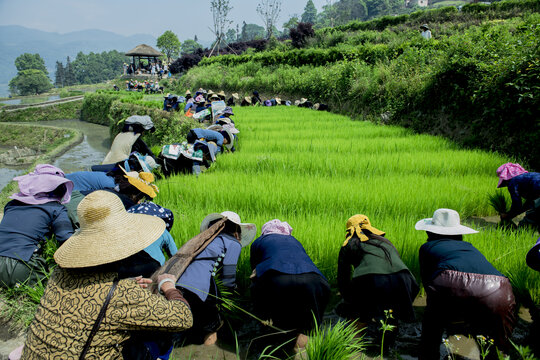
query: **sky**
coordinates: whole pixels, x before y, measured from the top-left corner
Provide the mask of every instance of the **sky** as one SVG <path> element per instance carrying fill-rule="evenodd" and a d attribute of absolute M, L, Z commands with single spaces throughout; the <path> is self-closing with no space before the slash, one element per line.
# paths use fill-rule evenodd
<path fill-rule="evenodd" d="M 17 25 L 49 32 L 66 33 L 79 30 L 98 29 L 112 32 L 123 35 L 148 34 L 157 37 L 167 30 L 173 31 L 181 40 L 190 39 L 197 35 L 200 41 L 208 41 L 213 39 L 213 34 L 209 29 L 212 25 L 212 17 L 210 9 L 210 0 L 64 0 L 0 0 L 0 25 Z M 260 0 L 230 0 L 230 4 L 233 8 L 230 12 L 230 18 L 233 22 L 232 27 L 236 28 L 236 24 L 242 25 L 242 21 L 262 25 L 262 20 L 255 10 Z M 282 0 L 282 10 L 277 23 L 278 30 L 294 14 L 302 15 L 307 0 Z M 322 10 L 322 6 L 326 4 L 328 0 L 313 0 L 318 11 Z"/>

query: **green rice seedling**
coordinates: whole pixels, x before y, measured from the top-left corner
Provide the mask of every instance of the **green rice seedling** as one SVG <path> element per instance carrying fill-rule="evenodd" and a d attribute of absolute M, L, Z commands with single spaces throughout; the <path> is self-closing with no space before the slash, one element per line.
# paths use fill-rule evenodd
<path fill-rule="evenodd" d="M 309 336 L 309 341 L 305 349 L 305 353 L 301 353 L 302 359 L 333 360 L 365 359 L 361 352 L 365 350 L 367 344 L 360 332 L 354 324 L 341 321 L 332 326 L 328 325 L 321 326 L 316 325 L 314 329 Z"/>
<path fill-rule="evenodd" d="M 488 194 L 488 200 L 489 204 L 493 207 L 495 211 L 499 214 L 508 213 L 509 209 L 506 197 L 504 192 L 499 190 L 496 191 L 490 194 Z"/>
<path fill-rule="evenodd" d="M 496 214 L 485 195 L 493 191 L 498 181 L 493 170 L 508 160 L 498 154 L 474 150 L 464 150 L 447 140 L 437 137 L 415 134 L 405 129 L 392 126 L 379 126 L 363 121 L 354 121 L 344 116 L 284 106 L 268 108 L 235 108 L 235 120 L 240 133 L 241 149 L 232 154 L 220 155 L 211 168 L 200 176 L 175 176 L 157 181 L 161 191 L 155 201 L 174 211 L 177 225 L 171 231 L 179 246 L 198 233 L 201 220 L 209 213 L 230 210 L 237 212 L 243 221 L 255 223 L 260 228 L 265 222 L 275 218 L 288 222 L 293 228 L 293 235 L 302 243 L 310 257 L 332 284 L 336 285 L 338 252 L 344 240 L 346 219 L 358 213 L 367 215 L 375 227 L 386 232 L 386 237 L 394 243 L 404 261 L 419 281 L 418 249 L 427 239 L 426 233 L 414 230 L 417 220 L 431 217 L 435 209 L 446 207 L 458 211 L 465 225 L 471 216 L 481 217 Z M 526 286 L 535 301 L 540 300 L 539 275 L 524 265 L 525 256 L 535 237 L 532 231 L 517 232 L 486 226 L 477 234 L 465 236 L 464 240 L 473 243 L 503 274 L 520 273 L 524 278 L 520 286 Z M 237 267 L 237 281 L 240 294 L 249 287 L 251 270 L 248 247 L 243 249 Z"/>

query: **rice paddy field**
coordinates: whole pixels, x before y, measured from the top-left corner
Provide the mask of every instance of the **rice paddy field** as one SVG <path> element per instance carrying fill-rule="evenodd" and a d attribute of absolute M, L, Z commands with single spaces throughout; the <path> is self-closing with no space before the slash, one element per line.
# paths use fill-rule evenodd
<path fill-rule="evenodd" d="M 539 235 L 529 231 L 514 232 L 491 226 L 480 227 L 472 224 L 471 217 L 497 215 L 488 203 L 488 195 L 494 193 L 497 183 L 496 170 L 499 165 L 512 160 L 494 153 L 462 149 L 442 138 L 414 134 L 406 129 L 352 120 L 344 116 L 293 107 L 237 108 L 233 112 L 240 139 L 235 153 L 221 155 L 213 166 L 200 176 L 175 176 L 159 181 L 160 191 L 156 202 L 173 210 L 176 216 L 172 234 L 179 246 L 198 233 L 201 221 L 209 212 L 236 211 L 244 221 L 257 224 L 259 236 L 261 227 L 266 221 L 277 218 L 293 226 L 293 234 L 304 246 L 306 251 L 332 284 L 336 287 L 337 257 L 344 238 L 346 221 L 352 215 L 362 213 L 369 217 L 373 226 L 383 231 L 399 250 L 403 259 L 419 280 L 418 249 L 426 240 L 425 232 L 414 230 L 417 220 L 430 217 L 437 208 L 450 208 L 459 211 L 463 222 L 481 231 L 464 237 L 473 244 L 501 271 L 509 276 L 519 292 L 529 289 L 536 302 L 540 301 L 539 274 L 526 266 L 525 255 Z M 239 261 L 237 278 L 241 292 L 249 286 L 249 248 L 245 247 Z"/>

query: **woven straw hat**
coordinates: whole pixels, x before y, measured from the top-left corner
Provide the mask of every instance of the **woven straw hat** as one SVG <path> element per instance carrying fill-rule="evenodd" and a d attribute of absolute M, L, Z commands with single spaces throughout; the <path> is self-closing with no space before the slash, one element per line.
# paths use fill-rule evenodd
<path fill-rule="evenodd" d="M 238 93 L 234 93 L 231 95 L 234 99 L 238 100 L 239 98 L 239 97 Z"/>
<path fill-rule="evenodd" d="M 226 95 L 224 91 L 223 90 L 218 93 L 216 94 L 219 96 L 225 97 Z"/>
<path fill-rule="evenodd" d="M 77 209 L 81 229 L 73 235 L 55 252 L 54 257 L 57 264 L 64 268 L 82 268 L 96 266 L 111 263 L 128 257 L 137 253 L 153 243 L 162 235 L 166 227 L 165 223 L 162 219 L 150 215 L 138 214 L 131 214 L 126 211 L 119 197 L 112 193 L 107 191 L 98 190 L 86 196 L 80 203 Z"/>

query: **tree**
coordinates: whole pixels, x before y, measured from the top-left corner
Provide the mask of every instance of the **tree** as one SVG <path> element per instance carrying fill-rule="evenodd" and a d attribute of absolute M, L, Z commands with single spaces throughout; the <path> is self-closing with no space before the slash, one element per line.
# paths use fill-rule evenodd
<path fill-rule="evenodd" d="M 163 52 L 164 52 L 170 62 L 172 57 L 177 57 L 180 51 L 181 43 L 178 38 L 176 34 L 169 30 L 166 30 L 162 35 L 158 37 L 156 46 Z"/>
<path fill-rule="evenodd" d="M 18 72 L 17 76 L 12 79 L 9 83 L 10 90 L 12 94 L 27 95 L 31 95 L 44 93 L 52 88 L 51 81 L 43 71 L 35 69 L 26 69 Z"/>
<path fill-rule="evenodd" d="M 275 24 L 278 18 L 281 11 L 281 0 L 261 0 L 261 3 L 259 3 L 256 10 L 263 20 L 266 31 L 266 36 L 268 40 L 272 36 Z"/>
<path fill-rule="evenodd" d="M 304 9 L 304 13 L 303 13 L 301 18 L 301 22 L 314 24 L 316 20 L 317 16 L 317 11 L 315 6 L 312 0 L 308 0 Z"/>
<path fill-rule="evenodd" d="M 259 39 L 263 39 L 265 34 L 265 28 L 261 26 L 254 24 L 246 24 L 244 21 L 243 24 L 241 34 L 239 40 L 243 42 L 248 41 Z"/>
<path fill-rule="evenodd" d="M 181 52 L 184 54 L 190 54 L 194 53 L 196 49 L 202 49 L 202 45 L 193 40 L 189 39 L 183 42 L 181 46 Z"/>
<path fill-rule="evenodd" d="M 25 70 L 33 69 L 41 71 L 46 75 L 48 75 L 48 72 L 46 68 L 45 63 L 43 59 L 40 55 L 36 53 L 37 54 L 24 53 L 16 58 L 15 63 L 16 68 L 19 72 Z"/>
<path fill-rule="evenodd" d="M 55 85 L 58 89 L 60 87 L 64 87 L 65 80 L 65 76 L 64 69 L 62 62 L 56 60 L 55 84 Z"/>
<path fill-rule="evenodd" d="M 231 28 L 230 30 L 229 28 L 226 34 L 226 38 L 225 39 L 228 44 L 231 43 L 236 42 L 237 36 L 237 34 L 235 30 Z"/>
<path fill-rule="evenodd" d="M 126 60 L 125 55 L 115 50 L 107 52 L 97 53 L 90 52 L 88 55 L 81 52 L 78 53 L 76 59 L 71 64 L 72 70 L 77 83 L 82 84 L 89 84 L 103 82 L 114 78 L 121 74 L 123 68 L 123 64 Z"/>
<path fill-rule="evenodd" d="M 299 22 L 299 18 L 297 14 L 293 14 L 289 20 L 283 24 L 284 31 L 285 30 L 295 28 Z"/>
<path fill-rule="evenodd" d="M 319 18 L 318 25 L 322 27 L 334 27 L 336 22 L 337 12 L 336 8 L 334 5 L 333 0 L 327 0 L 325 5 L 323 6 L 323 10 L 324 11 L 319 14 Z"/>
<path fill-rule="evenodd" d="M 292 45 L 297 48 L 300 48 L 306 45 L 307 39 L 314 36 L 315 34 L 311 23 L 305 23 L 299 22 L 296 28 L 291 28 L 289 31 L 290 37 L 292 41 Z"/>
<path fill-rule="evenodd" d="M 229 13 L 232 8 L 230 4 L 229 0 L 211 0 L 211 8 L 213 19 L 214 34 L 216 37 L 214 47 L 218 47 L 217 48 L 218 55 L 222 43 L 225 41 L 225 32 L 229 25 L 233 22 L 227 18 Z"/>
<path fill-rule="evenodd" d="M 66 61 L 66 65 L 64 69 L 64 75 L 65 73 L 64 80 L 64 85 L 67 86 L 71 86 L 76 84 L 76 79 L 73 67 L 71 63 L 70 57 L 68 56 Z"/>

